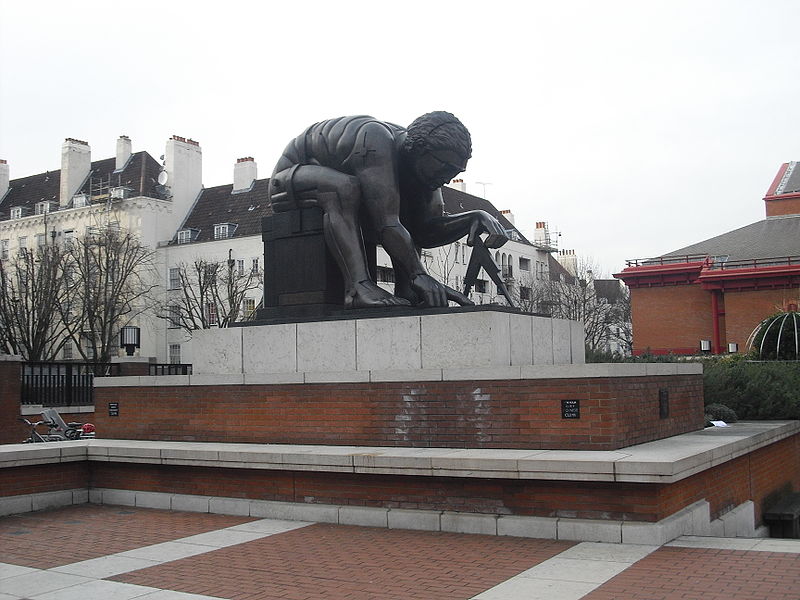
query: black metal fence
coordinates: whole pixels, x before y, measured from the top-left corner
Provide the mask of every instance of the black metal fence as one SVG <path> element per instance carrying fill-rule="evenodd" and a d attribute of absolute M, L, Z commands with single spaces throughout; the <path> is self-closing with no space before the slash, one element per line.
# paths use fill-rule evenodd
<path fill-rule="evenodd" d="M 28 362 L 22 364 L 22 383 L 21 404 L 63 407 L 92 405 L 94 401 L 93 396 L 93 380 L 95 376 L 119 376 L 119 364 L 103 363 L 41 362 Z"/>
<path fill-rule="evenodd" d="M 156 363 L 151 363 L 149 366 L 149 375 L 153 376 L 170 375 L 192 375 L 192 364 L 178 364 Z"/>
<path fill-rule="evenodd" d="M 27 362 L 22 364 L 22 382 L 21 405 L 41 405 L 47 407 L 87 406 L 94 404 L 93 381 L 95 377 L 116 377 L 121 375 L 121 363 L 41 362 Z M 177 364 L 149 363 L 149 375 L 192 375 L 192 364 Z"/>

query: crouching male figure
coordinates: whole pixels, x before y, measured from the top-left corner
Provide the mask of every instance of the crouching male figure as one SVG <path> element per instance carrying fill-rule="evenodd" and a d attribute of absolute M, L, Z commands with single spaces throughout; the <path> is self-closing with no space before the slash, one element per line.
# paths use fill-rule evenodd
<path fill-rule="evenodd" d="M 463 294 L 440 283 L 427 273 L 420 259 L 420 249 L 446 245 L 466 236 L 470 246 L 481 233 L 489 234 L 483 244 L 494 249 L 508 241 L 504 229 L 496 219 L 484 211 L 470 211 L 453 215 L 445 215 L 441 187 L 465 169 L 471 154 L 471 136 L 460 121 L 450 113 L 437 110 L 417 118 L 407 129 L 369 116 L 351 116 L 327 120 L 311 126 L 288 144 L 276 166 L 270 182 L 270 198 L 274 212 L 317 206 L 324 211 L 324 237 L 344 277 L 345 291 L 344 305 L 349 308 L 403 306 L 444 307 L 451 300 L 463 305 L 472 303 Z M 363 243 L 362 228 L 381 244 L 391 258 L 395 273 L 395 296 L 383 290 L 370 278 Z"/>

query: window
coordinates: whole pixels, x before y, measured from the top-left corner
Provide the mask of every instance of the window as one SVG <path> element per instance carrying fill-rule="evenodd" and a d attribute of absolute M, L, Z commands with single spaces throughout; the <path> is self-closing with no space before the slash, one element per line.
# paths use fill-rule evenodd
<path fill-rule="evenodd" d="M 252 264 L 251 273 L 253 274 L 257 274 L 259 270 L 259 258 L 256 258 L 252 259 Z"/>
<path fill-rule="evenodd" d="M 536 279 L 544 279 L 546 278 L 545 271 L 545 263 L 540 261 L 537 261 L 536 265 L 537 269 L 536 274 Z"/>
<path fill-rule="evenodd" d="M 73 345 L 71 340 L 65 341 L 62 351 L 62 356 L 64 360 L 73 360 Z"/>
<path fill-rule="evenodd" d="M 9 239 L 5 239 L 0 241 L 0 260 L 7 260 L 9 255 Z"/>
<path fill-rule="evenodd" d="M 46 242 L 46 235 L 44 234 L 38 234 L 35 236 L 36 242 L 36 246 L 37 248 L 41 248 L 45 246 Z"/>
<path fill-rule="evenodd" d="M 531 296 L 531 287 L 521 286 L 519 291 L 520 295 L 520 300 L 526 301 L 530 300 Z"/>
<path fill-rule="evenodd" d="M 44 201 L 36 204 L 35 207 L 35 214 L 40 215 L 49 213 L 51 209 L 51 203 L 48 201 Z"/>
<path fill-rule="evenodd" d="M 181 344 L 169 344 L 168 355 L 168 359 L 170 364 L 181 364 Z"/>
<path fill-rule="evenodd" d="M 214 239 L 225 239 L 231 237 L 235 231 L 236 225 L 231 223 L 223 223 L 219 224 L 214 224 Z"/>
<path fill-rule="evenodd" d="M 455 249 L 454 256 L 454 263 L 458 263 L 459 262 L 460 244 L 459 242 L 455 242 L 454 245 L 454 251 Z"/>
<path fill-rule="evenodd" d="M 466 260 L 465 256 L 466 250 L 466 244 L 465 244 L 461 246 L 462 258 L 462 263 L 466 264 Z"/>
<path fill-rule="evenodd" d="M 74 241 L 74 230 L 64 230 L 63 232 L 63 236 L 64 244 L 68 246 Z"/>
<path fill-rule="evenodd" d="M 27 237 L 18 237 L 18 243 L 19 253 L 22 257 L 27 255 Z"/>
<path fill-rule="evenodd" d="M 17 219 L 22 218 L 23 214 L 23 208 L 21 207 L 12 207 L 10 210 L 10 219 Z"/>
<path fill-rule="evenodd" d="M 487 287 L 487 281 L 483 279 L 477 279 L 475 283 L 475 291 L 478 293 L 486 293 Z"/>
<path fill-rule="evenodd" d="M 376 272 L 378 282 L 393 283 L 395 282 L 394 272 L 393 268 L 388 267 L 384 267 L 378 266 Z"/>
<path fill-rule="evenodd" d="M 215 303 L 206 303 L 206 320 L 208 325 L 218 325 L 218 318 L 217 307 Z"/>
<path fill-rule="evenodd" d="M 180 268 L 169 268 L 169 276 L 168 289 L 173 290 L 180 289 Z"/>
<path fill-rule="evenodd" d="M 236 267 L 236 271 L 238 276 L 244 276 L 245 272 L 245 263 L 244 259 L 237 259 Z"/>
<path fill-rule="evenodd" d="M 168 327 L 172 329 L 180 327 L 181 321 L 181 313 L 179 305 L 170 305 L 168 315 Z"/>
<path fill-rule="evenodd" d="M 242 318 L 246 320 L 246 319 L 250 319 L 255 311 L 255 299 L 251 298 L 245 298 L 242 303 Z"/>
<path fill-rule="evenodd" d="M 531 267 L 530 259 L 521 257 L 519 259 L 519 269 L 522 271 L 530 271 L 530 265 Z"/>
<path fill-rule="evenodd" d="M 88 203 L 88 199 L 86 194 L 78 194 L 73 197 L 73 207 L 76 208 L 85 207 Z"/>
<path fill-rule="evenodd" d="M 184 244 L 192 242 L 192 234 L 191 230 L 186 229 L 178 231 L 177 242 L 179 244 Z"/>

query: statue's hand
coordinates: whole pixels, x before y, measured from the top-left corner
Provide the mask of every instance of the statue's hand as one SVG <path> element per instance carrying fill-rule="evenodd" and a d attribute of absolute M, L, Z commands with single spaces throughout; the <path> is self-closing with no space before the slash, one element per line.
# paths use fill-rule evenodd
<path fill-rule="evenodd" d="M 486 247 L 491 248 L 497 248 L 508 242 L 508 237 L 505 230 L 498 220 L 485 211 L 475 211 L 470 228 L 467 243 L 469 246 L 473 246 L 477 236 L 484 232 L 488 234 L 487 238 L 483 242 Z"/>
<path fill-rule="evenodd" d="M 419 273 L 411 278 L 411 287 L 421 301 L 421 306 L 432 307 L 446 307 L 448 304 L 448 300 L 445 286 L 426 273 Z"/>

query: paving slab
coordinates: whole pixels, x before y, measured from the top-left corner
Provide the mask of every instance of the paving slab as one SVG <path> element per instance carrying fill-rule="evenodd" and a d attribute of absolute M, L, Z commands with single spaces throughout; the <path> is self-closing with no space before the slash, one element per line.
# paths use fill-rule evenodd
<path fill-rule="evenodd" d="M 8 594 L 28 598 L 32 598 L 38 595 L 67 588 L 92 581 L 92 579 L 75 575 L 46 571 L 40 571 L 34 574 L 23 574 L 7 578 L 2 580 L 2 592 Z"/>
<path fill-rule="evenodd" d="M 158 562 L 151 560 L 147 560 L 117 554 L 64 565 L 50 569 L 51 571 L 76 575 L 98 579 L 102 579 L 115 575 L 156 565 Z"/>
<path fill-rule="evenodd" d="M 158 590 L 157 588 L 100 580 L 95 580 L 58 590 L 32 596 L 31 600 L 88 600 L 92 599 L 113 600 L 130 600 L 134 598 L 140 598 Z"/>

